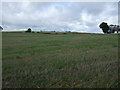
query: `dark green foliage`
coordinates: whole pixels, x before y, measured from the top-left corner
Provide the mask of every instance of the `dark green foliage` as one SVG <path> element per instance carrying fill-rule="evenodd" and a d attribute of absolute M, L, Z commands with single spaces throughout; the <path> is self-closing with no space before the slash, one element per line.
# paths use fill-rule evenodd
<path fill-rule="evenodd" d="M 24 32 L 31 32 L 31 28 L 28 28 L 28 30 Z"/>
<path fill-rule="evenodd" d="M 0 26 L 0 30 L 3 30 L 3 28 L 4 27 Z"/>
<path fill-rule="evenodd" d="M 109 25 L 108 27 L 107 23 L 103 22 L 99 25 L 100 29 L 101 27 L 104 33 L 110 33 L 108 32 L 109 28 Z"/>

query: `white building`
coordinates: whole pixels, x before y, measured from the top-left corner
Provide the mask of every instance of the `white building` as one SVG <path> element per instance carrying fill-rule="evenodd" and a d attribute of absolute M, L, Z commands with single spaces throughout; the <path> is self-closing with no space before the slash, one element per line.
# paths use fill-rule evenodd
<path fill-rule="evenodd" d="M 109 25 L 109 27 L 110 31 L 108 32 L 114 33 L 116 30 L 118 34 L 120 30 L 120 25 Z"/>

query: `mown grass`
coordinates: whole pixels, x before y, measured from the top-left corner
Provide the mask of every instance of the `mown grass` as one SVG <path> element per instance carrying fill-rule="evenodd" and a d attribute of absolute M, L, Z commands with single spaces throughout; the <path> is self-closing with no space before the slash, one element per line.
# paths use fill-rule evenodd
<path fill-rule="evenodd" d="M 69 34 L 54 35 L 50 34 L 30 33 L 3 33 L 3 39 L 2 58 L 3 62 L 2 75 L 2 84 L 3 88 L 57 88 L 67 88 L 65 87 L 72 88 L 113 88 L 118 87 L 118 35 L 116 34 L 108 34 L 104 35 L 100 34 L 75 34 L 77 35 Z"/>

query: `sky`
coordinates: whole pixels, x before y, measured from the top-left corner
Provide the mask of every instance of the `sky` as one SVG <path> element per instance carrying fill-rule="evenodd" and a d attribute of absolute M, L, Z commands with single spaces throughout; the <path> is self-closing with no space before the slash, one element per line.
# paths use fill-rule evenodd
<path fill-rule="evenodd" d="M 99 27 L 99 24 L 103 22 L 107 22 L 109 24 L 107 25 L 114 24 L 118 24 L 118 3 L 116 2 L 2 2 L 2 10 L 0 10 L 1 15 L 2 19 L 2 25 L 1 25 L 4 29 L 6 31 L 26 30 L 29 28 L 30 28 L 34 31 L 65 31 L 78 32 L 97 33 L 102 33 L 102 31 Z"/>

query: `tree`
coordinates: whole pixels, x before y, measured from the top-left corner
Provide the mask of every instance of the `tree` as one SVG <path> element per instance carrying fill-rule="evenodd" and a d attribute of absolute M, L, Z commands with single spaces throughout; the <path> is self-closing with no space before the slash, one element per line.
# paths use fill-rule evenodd
<path fill-rule="evenodd" d="M 0 25 L 0 30 L 4 30 L 3 29 Z"/>
<path fill-rule="evenodd" d="M 109 25 L 108 27 L 107 23 L 103 22 L 99 25 L 100 29 L 101 27 L 104 33 L 110 33 L 108 32 L 109 28 Z"/>
<path fill-rule="evenodd" d="M 31 28 L 28 28 L 28 30 L 24 32 L 31 32 Z"/>
<path fill-rule="evenodd" d="M 28 28 L 28 32 L 31 32 L 31 28 Z"/>

